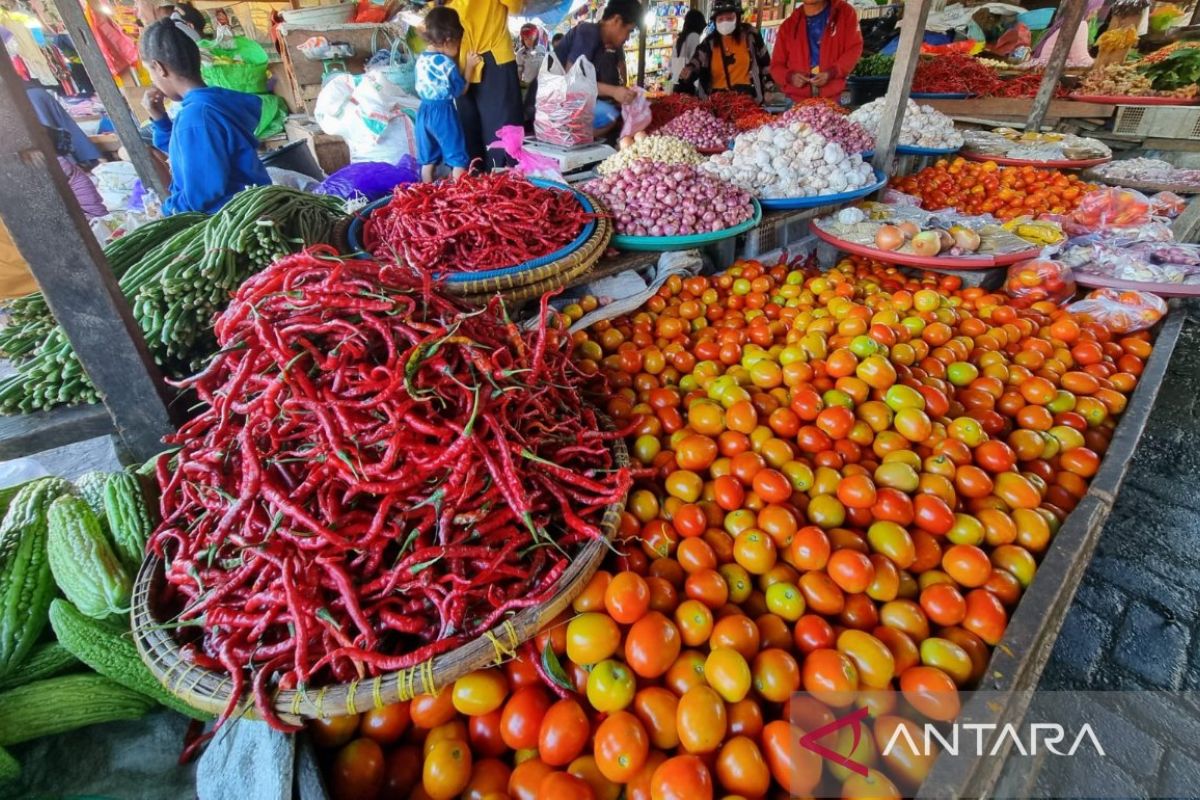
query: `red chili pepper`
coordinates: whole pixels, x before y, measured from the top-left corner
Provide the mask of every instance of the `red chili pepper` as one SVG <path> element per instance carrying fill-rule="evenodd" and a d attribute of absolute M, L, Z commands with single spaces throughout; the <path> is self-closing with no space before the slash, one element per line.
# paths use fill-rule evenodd
<path fill-rule="evenodd" d="M 318 685 L 418 664 L 491 629 L 509 614 L 547 598 L 570 563 L 563 551 L 597 534 L 603 506 L 622 497 L 632 480 L 630 470 L 615 469 L 595 414 L 582 399 L 583 376 L 570 362 L 571 339 L 549 321 L 546 303 L 537 330 L 518 330 L 498 302 L 471 313 L 431 288 L 428 275 L 374 262 L 331 260 L 323 249 L 287 258 L 246 282 L 216 325 L 221 350 L 206 370 L 183 384 L 209 405 L 170 441 L 180 447 L 173 464 L 157 464 L 164 520 L 148 546 L 167 558 L 166 583 L 180 620 L 202 620 L 203 626 L 181 626 L 177 634 L 196 661 L 231 673 L 236 695 L 248 690 L 261 714 L 274 725 L 271 695 L 280 688 Z M 460 209 L 444 221 L 468 240 L 508 241 Z M 493 205 L 510 211 L 520 205 L 523 191 L 499 185 Z M 540 218 L 554 212 L 554 196 L 526 203 Z M 416 199 L 419 208 L 434 207 L 430 198 Z M 532 547 L 550 539 L 559 547 Z"/>

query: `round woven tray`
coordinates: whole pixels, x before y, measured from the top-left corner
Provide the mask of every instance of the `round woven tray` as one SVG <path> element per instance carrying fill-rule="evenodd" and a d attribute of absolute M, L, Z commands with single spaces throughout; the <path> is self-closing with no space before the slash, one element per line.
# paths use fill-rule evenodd
<path fill-rule="evenodd" d="M 507 621 L 466 644 L 414 667 L 366 679 L 304 690 L 277 691 L 272 706 L 281 719 L 293 725 L 305 719 L 341 717 L 407 700 L 418 694 L 434 693 L 471 671 L 499 664 L 565 609 L 590 580 L 609 551 L 609 540 L 617 533 L 624 501 L 606 507 L 600 526 L 604 536 L 586 543 L 560 578 L 553 594 L 543 603 L 523 609 Z M 153 598 L 160 597 L 164 579 L 162 560 L 152 555 L 143 562 L 133 588 L 132 629 L 140 657 L 161 684 L 188 705 L 219 716 L 229 706 L 233 682 L 227 674 L 204 668 L 183 659 L 179 647 L 162 620 L 156 617 Z M 617 466 L 629 466 L 629 455 L 624 443 L 619 437 L 609 442 Z M 258 717 L 251 699 L 246 696 L 234 716 Z"/>
<path fill-rule="evenodd" d="M 489 270 L 474 275 L 468 272 L 454 273 L 440 283 L 445 291 L 458 296 L 493 295 L 526 286 L 552 284 L 557 275 L 562 272 L 581 274 L 580 260 L 594 262 L 607 246 L 612 234 L 611 224 L 606 225 L 608 212 L 602 203 L 592 196 L 573 187 L 567 187 L 540 179 L 530 179 L 533 184 L 545 188 L 565 189 L 573 193 L 585 211 L 596 215 L 596 219 L 586 225 L 573 242 L 558 251 L 513 267 Z M 337 241 L 341 250 L 365 258 L 375 257 L 360 250 L 363 221 L 382 200 L 370 205 L 349 219 L 344 229 L 339 228 Z"/>
<path fill-rule="evenodd" d="M 596 220 L 596 231 L 603 227 L 607 229 L 603 243 L 593 237 L 600 245 L 586 258 L 582 258 L 568 269 L 556 273 L 539 281 L 504 290 L 483 291 L 467 295 L 459 295 L 463 301 L 480 307 L 497 295 L 502 296 L 505 302 L 518 303 L 534 300 L 550 291 L 561 288 L 590 272 L 605 252 L 612 237 L 612 222 L 606 216 Z"/>
<path fill-rule="evenodd" d="M 530 287 L 547 286 L 539 290 L 534 297 L 560 286 L 591 268 L 604 252 L 612 237 L 613 230 L 608 213 L 604 206 L 591 196 L 575 190 L 589 202 L 597 215 L 594 231 L 577 249 L 554 261 L 541 266 L 473 281 L 462 280 L 444 283 L 446 291 L 459 296 L 493 295 L 498 292 L 505 293 Z"/>

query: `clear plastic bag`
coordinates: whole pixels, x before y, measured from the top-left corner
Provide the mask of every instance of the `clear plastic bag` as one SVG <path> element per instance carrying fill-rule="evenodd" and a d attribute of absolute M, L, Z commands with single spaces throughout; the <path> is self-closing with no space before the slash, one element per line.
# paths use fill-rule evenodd
<path fill-rule="evenodd" d="M 1064 263 L 1044 257 L 1040 257 L 1015 264 L 1009 267 L 1005 284 L 1005 291 L 1012 299 L 1012 305 L 1021 308 L 1026 308 L 1037 302 L 1048 301 L 1058 305 L 1070 299 L 1075 292 L 1076 284 L 1071 269 Z"/>
<path fill-rule="evenodd" d="M 652 120 L 651 108 L 644 89 L 640 87 L 634 87 L 635 97 L 632 101 L 621 105 L 622 126 L 620 138 L 631 136 L 648 128 Z"/>
<path fill-rule="evenodd" d="M 1072 223 L 1093 231 L 1105 228 L 1125 228 L 1139 226 L 1151 221 L 1151 204 L 1149 198 L 1135 190 L 1119 188 L 1103 188 L 1087 193 L 1069 218 Z"/>
<path fill-rule="evenodd" d="M 1144 292 L 1103 288 L 1094 290 L 1082 300 L 1067 306 L 1067 310 L 1087 320 L 1102 325 L 1117 334 L 1124 334 L 1150 328 L 1167 314 L 1167 304 L 1161 297 Z"/>
<path fill-rule="evenodd" d="M 1171 219 L 1178 217 L 1187 208 L 1187 200 L 1170 191 L 1161 191 L 1150 197 L 1151 211 L 1154 215 Z"/>
<path fill-rule="evenodd" d="M 564 147 L 572 147 L 593 142 L 594 138 L 593 126 L 595 105 L 598 94 L 595 68 L 586 57 L 579 57 L 569 70 L 564 69 L 552 51 L 543 62 L 539 73 L 535 107 L 534 129 L 537 140 Z"/>

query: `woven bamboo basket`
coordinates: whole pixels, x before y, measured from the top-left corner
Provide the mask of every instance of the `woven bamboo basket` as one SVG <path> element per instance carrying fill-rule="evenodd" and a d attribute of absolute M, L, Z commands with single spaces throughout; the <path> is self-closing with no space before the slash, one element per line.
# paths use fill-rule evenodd
<path fill-rule="evenodd" d="M 273 709 L 286 723 L 297 724 L 306 719 L 347 716 L 410 699 L 419 694 L 435 693 L 471 671 L 502 663 L 568 606 L 590 580 L 609 551 L 610 541 L 617 531 L 624 501 L 606 507 L 600 526 L 604 536 L 586 543 L 559 579 L 553 594 L 543 603 L 523 609 L 508 620 L 472 641 L 417 666 L 371 678 L 316 688 L 277 691 L 274 697 Z M 156 613 L 154 598 L 161 596 L 164 579 L 162 560 L 152 555 L 144 561 L 133 586 L 132 629 L 140 657 L 164 688 L 194 708 L 218 715 L 228 707 L 234 683 L 226 673 L 204 668 L 185 660 L 176 641 Z M 613 439 L 610 444 L 617 466 L 629 466 L 628 452 L 622 439 Z M 258 718 L 249 695 L 241 701 L 236 716 Z"/>
<path fill-rule="evenodd" d="M 579 258 L 570 268 L 554 273 L 537 282 L 505 289 L 498 288 L 458 296 L 470 305 L 484 305 L 498 293 L 510 305 L 520 304 L 540 297 L 545 293 L 565 286 L 591 271 L 606 251 L 612 234 L 612 224 L 608 218 L 597 219 L 597 234 L 590 238 L 588 243 L 575 253 L 581 253 L 594 242 L 597 246 L 584 257 Z M 605 229 L 601 237 L 601 228 Z"/>
<path fill-rule="evenodd" d="M 596 198 L 577 189 L 572 189 L 586 209 L 590 203 L 591 209 L 597 216 L 591 233 L 572 250 L 556 258 L 551 254 L 515 267 L 487 271 L 478 277 L 472 277 L 470 273 L 458 273 L 441 283 L 443 290 L 451 294 L 476 298 L 485 295 L 489 297 L 532 286 L 545 287 L 528 296 L 537 296 L 559 286 L 585 272 L 602 256 L 612 237 L 613 229 L 606 208 Z M 341 252 L 365 258 L 375 257 L 360 250 L 363 220 L 360 215 L 349 217 L 335 231 L 336 243 Z M 369 217 L 371 205 L 364 209 Z M 535 181 L 539 185 L 550 185 L 546 182 Z"/>

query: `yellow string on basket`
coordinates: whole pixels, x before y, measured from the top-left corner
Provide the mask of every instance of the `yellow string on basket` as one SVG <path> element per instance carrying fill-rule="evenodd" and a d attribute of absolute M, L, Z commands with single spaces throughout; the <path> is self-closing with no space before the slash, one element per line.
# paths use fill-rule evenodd
<path fill-rule="evenodd" d="M 499 666 L 508 659 L 516 655 L 516 649 L 520 643 L 515 628 L 509 619 L 503 622 L 504 632 L 508 635 L 509 645 L 503 643 L 490 631 L 486 631 L 483 635 L 492 645 L 496 652 L 495 665 Z"/>
<path fill-rule="evenodd" d="M 377 676 L 372 682 L 372 697 L 374 708 L 379 709 L 384 707 L 385 703 L 382 696 L 382 676 Z"/>
<path fill-rule="evenodd" d="M 345 705 L 348 716 L 353 716 L 357 714 L 355 697 L 356 691 L 360 681 L 357 679 L 350 682 Z"/>
<path fill-rule="evenodd" d="M 399 702 L 413 699 L 418 694 L 427 694 L 432 695 L 436 693 L 436 686 L 433 673 L 433 660 L 431 659 L 419 665 L 406 670 L 401 670 L 397 675 L 397 693 Z M 416 685 L 419 676 L 421 684 L 421 691 L 417 692 Z"/>

